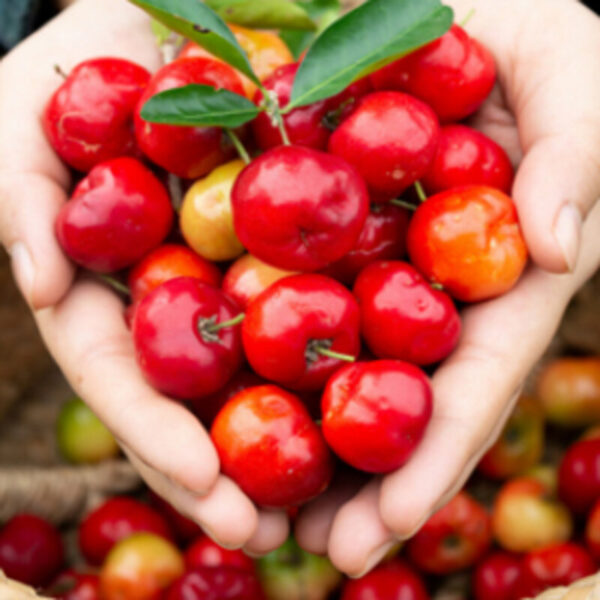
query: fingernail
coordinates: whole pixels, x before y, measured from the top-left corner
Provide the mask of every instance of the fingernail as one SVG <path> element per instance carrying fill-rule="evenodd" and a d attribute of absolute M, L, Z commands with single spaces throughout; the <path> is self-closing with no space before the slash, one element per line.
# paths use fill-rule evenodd
<path fill-rule="evenodd" d="M 569 271 L 574 271 L 576 265 L 579 251 L 582 223 L 582 216 L 580 211 L 575 204 L 568 202 L 562 206 L 556 218 L 553 231 L 555 239 L 559 246 L 564 259 Z"/>
<path fill-rule="evenodd" d="M 363 576 L 374 568 L 399 541 L 394 540 L 387 543 L 373 551 L 369 556 L 365 564 L 365 567 L 361 570 L 359 574 L 353 575 L 348 576 L 353 579 L 357 579 Z"/>
<path fill-rule="evenodd" d="M 12 266 L 13 274 L 19 288 L 26 301 L 30 304 L 33 289 L 35 274 L 35 268 L 30 253 L 24 243 L 20 242 L 16 242 L 9 250 Z"/>

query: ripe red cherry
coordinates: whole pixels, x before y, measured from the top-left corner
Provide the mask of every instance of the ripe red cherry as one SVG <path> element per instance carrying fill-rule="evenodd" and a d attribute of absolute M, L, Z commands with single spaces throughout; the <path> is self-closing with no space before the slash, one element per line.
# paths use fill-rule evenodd
<path fill-rule="evenodd" d="M 328 444 L 345 462 L 358 469 L 373 473 L 388 473 L 400 467 L 407 462 L 422 438 L 432 414 L 432 390 L 427 376 L 418 368 L 408 363 L 389 359 L 347 365 L 338 370 L 328 381 L 322 399 L 323 433 Z"/>
<path fill-rule="evenodd" d="M 228 567 L 254 574 L 255 570 L 254 561 L 241 550 L 229 550 L 220 546 L 215 542 L 211 540 L 208 536 L 202 535 L 188 547 L 184 555 L 185 564 L 188 571 L 210 567 L 214 568 L 221 567 Z"/>
<path fill-rule="evenodd" d="M 133 125 L 134 110 L 151 76 L 147 70 L 136 64 L 120 58 L 97 58 L 80 63 L 69 75 L 51 98 L 43 114 L 43 126 L 50 143 L 62 160 L 75 169 L 86 172 L 99 163 L 119 157 L 138 154 Z"/>
<path fill-rule="evenodd" d="M 45 592 L 48 595 L 57 600 L 101 600 L 100 593 L 100 584 L 98 575 L 93 573 L 79 572 L 73 569 L 69 569 L 59 575 Z"/>
<path fill-rule="evenodd" d="M 375 260 L 392 259 L 401 258 L 405 253 L 405 242 L 409 221 L 409 214 L 405 209 L 389 204 L 373 204 L 367 217 L 359 238 L 352 250 L 339 260 L 325 268 L 322 273 L 351 286 L 362 269 Z"/>
<path fill-rule="evenodd" d="M 265 596 L 257 579 L 253 574 L 230 567 L 223 566 L 216 568 L 197 568 L 188 572 L 175 582 L 166 594 L 165 600 L 265 600 Z"/>
<path fill-rule="evenodd" d="M 63 544 L 59 532 L 48 522 L 34 515 L 26 514 L 20 514 L 8 520 L 0 531 L 0 569 L 9 577 L 35 587 L 46 585 L 55 577 L 63 564 L 64 558 Z"/>
<path fill-rule="evenodd" d="M 187 247 L 175 244 L 165 244 L 148 253 L 131 271 L 128 280 L 132 302 L 134 303 L 139 301 L 153 290 L 165 282 L 178 277 L 192 277 L 215 287 L 219 287 L 221 280 L 221 272 L 213 263 L 201 257 Z"/>
<path fill-rule="evenodd" d="M 504 552 L 497 552 L 485 558 L 477 567 L 473 574 L 472 587 L 475 600 L 515 600 L 515 586 L 521 570 L 520 564 L 521 560 L 515 555 Z"/>
<path fill-rule="evenodd" d="M 455 572 L 474 565 L 484 555 L 491 543 L 491 524 L 488 512 L 464 491 L 458 494 L 445 506 L 431 517 L 417 534 L 407 544 L 408 555 L 413 563 L 424 572 L 441 575 Z"/>
<path fill-rule="evenodd" d="M 172 536 L 169 526 L 162 516 L 149 506 L 132 498 L 126 497 L 113 497 L 105 502 L 85 517 L 80 526 L 78 534 L 79 547 L 82 554 L 88 563 L 92 565 L 98 565 L 102 564 L 106 556 L 116 543 L 134 533 L 145 532 L 153 533 L 170 540 Z"/>
<path fill-rule="evenodd" d="M 252 254 L 263 261 L 285 270 L 315 271 L 339 259 L 352 249 L 360 234 L 369 210 L 368 194 L 363 181 L 353 168 L 340 158 L 299 146 L 283 146 L 268 151 L 245 168 L 239 176 L 232 192 L 232 201 L 235 231 L 243 244 Z"/>
<path fill-rule="evenodd" d="M 77 185 L 70 201 L 65 204 L 59 213 L 55 224 L 56 234 L 63 249 L 74 262 L 86 268 L 101 272 L 116 271 L 131 265 L 162 242 L 171 229 L 173 213 L 169 197 L 164 187 L 148 168 L 134 158 L 118 158 L 97 166 Z"/>
<path fill-rule="evenodd" d="M 559 470 L 559 497 L 565 502 L 572 512 L 578 515 L 585 515 L 600 498 L 600 438 L 592 438 L 578 441 L 569 448 L 563 458 Z"/>
<path fill-rule="evenodd" d="M 223 326 L 240 315 L 239 308 L 220 290 L 193 278 L 182 277 L 168 281 L 157 288 L 139 303 L 134 315 L 132 330 L 138 364 L 148 381 L 159 391 L 174 398 L 185 399 L 197 399 L 211 394 L 223 387 L 240 366 L 242 361 L 242 352 L 240 330 L 236 325 Z"/>
<path fill-rule="evenodd" d="M 441 128 L 437 152 L 429 170 L 421 181 L 427 193 L 433 194 L 453 188 L 468 185 L 483 185 L 496 188 L 506 193 L 510 193 L 514 175 L 514 171 L 509 158 L 503 148 L 486 135 L 472 128 L 462 125 L 448 125 Z"/>
<path fill-rule="evenodd" d="M 293 389 L 315 390 L 321 388 L 332 373 L 342 364 L 341 360 L 328 353 L 332 352 L 357 357 L 360 350 L 359 327 L 359 307 L 350 292 L 338 282 L 322 275 L 314 274 L 302 274 L 285 278 L 275 283 L 249 305 L 242 328 L 243 343 L 248 361 L 254 370 L 263 377 Z"/>
<path fill-rule="evenodd" d="M 439 134 L 439 124 L 433 111 L 420 100 L 399 92 L 375 92 L 364 97 L 353 112 L 336 130 L 331 136 L 328 148 L 331 153 L 343 158 L 354 167 L 364 178 L 375 199 L 384 201 L 396 197 L 427 172 L 435 155 Z"/>
<path fill-rule="evenodd" d="M 400 559 L 395 559 L 390 562 L 379 566 L 362 577 L 357 579 L 346 581 L 342 592 L 341 600 L 429 600 L 429 596 L 426 590 L 424 582 L 416 572 Z"/>
<path fill-rule="evenodd" d="M 450 354 L 457 345 L 461 330 L 461 321 L 455 306 L 447 294 L 432 288 L 419 272 L 408 263 L 397 261 L 377 261 L 366 267 L 359 275 L 353 290 L 360 306 L 361 316 L 361 332 L 372 353 L 377 357 L 403 360 L 420 365 L 428 365 L 442 360 Z"/>
<path fill-rule="evenodd" d="M 431 281 L 441 284 L 447 292 L 457 299 L 468 302 L 475 302 L 495 297 L 508 291 L 516 284 L 527 262 L 527 249 L 521 233 L 515 207 L 511 199 L 499 190 L 483 186 L 466 186 L 446 191 L 430 197 L 418 207 L 410 223 L 407 241 L 409 255 L 414 266 Z"/>
<path fill-rule="evenodd" d="M 220 128 L 212 127 L 184 127 L 152 123 L 143 120 L 140 115 L 141 108 L 153 96 L 164 91 L 192 84 L 200 84 L 212 86 L 217 89 L 225 89 L 244 96 L 243 86 L 240 79 L 233 69 L 222 62 L 206 58 L 196 58 L 179 59 L 164 66 L 154 75 L 139 102 L 135 116 L 135 131 L 139 146 L 146 156 L 160 166 L 180 177 L 192 179 L 203 176 L 234 155 L 234 150 Z"/>
<path fill-rule="evenodd" d="M 315 497 L 325 490 L 332 476 L 332 459 L 319 428 L 312 420 L 307 410 L 297 397 L 274 385 L 267 385 L 245 389 L 230 400 L 217 416 L 211 430 L 211 436 L 219 454 L 223 473 L 233 479 L 250 498 L 258 504 L 266 507 L 281 508 L 302 504 Z"/>
<path fill-rule="evenodd" d="M 495 68 L 493 56 L 482 44 L 472 38 L 458 25 L 453 25 L 447 33 L 437 40 L 385 67 L 371 76 L 372 83 L 376 89 L 401 90 L 416 96 L 431 106 L 442 122 L 459 121 L 476 111 L 491 91 L 495 82 Z"/>

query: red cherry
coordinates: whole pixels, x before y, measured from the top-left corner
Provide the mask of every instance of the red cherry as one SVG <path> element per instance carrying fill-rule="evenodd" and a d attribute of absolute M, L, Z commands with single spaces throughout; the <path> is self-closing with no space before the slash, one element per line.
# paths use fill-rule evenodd
<path fill-rule="evenodd" d="M 117 271 L 134 263 L 160 243 L 170 231 L 173 218 L 173 213 L 168 194 L 163 186 L 150 170 L 133 158 L 118 158 L 96 166 L 77 186 L 70 201 L 65 204 L 58 215 L 55 226 L 58 239 L 62 247 L 72 260 L 83 267 L 100 272 Z"/>
<path fill-rule="evenodd" d="M 448 125 L 441 128 L 437 152 L 429 170 L 421 181 L 427 193 L 433 194 L 453 188 L 468 185 L 483 185 L 496 188 L 506 193 L 510 193 L 514 172 L 510 159 L 502 147 L 481 132 L 464 125 Z"/>
<path fill-rule="evenodd" d="M 8 520 L 0 531 L 0 569 L 9 577 L 35 587 L 43 586 L 53 579 L 65 561 L 62 540 L 58 531 L 48 522 L 34 515 L 26 514 L 20 514 Z"/>
<path fill-rule="evenodd" d="M 351 286 L 362 269 L 375 260 L 392 259 L 401 258 L 406 253 L 405 242 L 409 221 L 409 213 L 405 209 L 397 207 L 391 204 L 373 204 L 367 217 L 359 238 L 352 250 L 339 260 L 325 268 L 322 273 Z"/>
<path fill-rule="evenodd" d="M 174 532 L 177 540 L 183 545 L 203 534 L 201 528 L 193 521 L 183 515 L 178 511 L 168 502 L 150 490 L 149 497 L 150 504 L 158 511 L 168 524 L 170 529 Z"/>
<path fill-rule="evenodd" d="M 516 600 L 515 595 L 515 587 L 521 570 L 520 559 L 516 556 L 512 554 L 504 552 L 497 552 L 485 558 L 477 567 L 473 574 L 473 592 L 475 600 Z"/>
<path fill-rule="evenodd" d="M 343 363 L 328 352 L 340 353 L 354 357 L 358 356 L 360 350 L 359 327 L 359 307 L 350 292 L 335 280 L 316 274 L 302 274 L 284 278 L 271 286 L 249 305 L 242 328 L 243 343 L 247 358 L 253 369 L 262 377 L 294 389 L 313 390 L 320 389 L 332 373 Z"/>
<path fill-rule="evenodd" d="M 211 540 L 208 536 L 202 535 L 188 547 L 184 555 L 185 564 L 188 571 L 209 567 L 215 568 L 220 567 L 228 567 L 233 568 L 253 574 L 255 573 L 255 568 L 254 561 L 241 550 L 229 550 L 220 546 L 215 542 Z"/>
<path fill-rule="evenodd" d="M 98 575 L 91 573 L 79 572 L 73 569 L 69 569 L 59 575 L 45 593 L 46 594 L 58 600 L 101 600 L 100 591 L 100 584 Z"/>
<path fill-rule="evenodd" d="M 368 195 L 364 182 L 352 167 L 337 157 L 313 150 L 296 146 L 281 146 L 265 153 L 244 169 L 238 178 L 232 192 L 232 201 L 235 230 L 243 245 L 258 258 L 281 269 L 307 271 L 318 270 L 339 259 L 352 249 L 359 237 L 369 209 Z"/>
<path fill-rule="evenodd" d="M 305 407 L 297 397 L 272 384 L 245 389 L 229 401 L 217 416 L 211 430 L 211 436 L 219 454 L 223 473 L 232 478 L 251 499 L 261 506 L 281 508 L 302 504 L 315 497 L 325 490 L 332 476 L 332 459 L 318 426 L 314 423 Z"/>
<path fill-rule="evenodd" d="M 387 473 L 395 470 L 407 462 L 422 438 L 432 414 L 432 391 L 427 376 L 418 368 L 408 363 L 390 360 L 380 360 L 363 363 L 354 363 L 340 368 L 328 381 L 322 399 L 323 433 L 328 444 L 345 462 L 358 469 L 374 473 Z"/>
<path fill-rule="evenodd" d="M 264 594 L 258 581 L 254 575 L 231 567 L 220 567 L 218 568 L 199 568 L 187 573 L 174 583 L 165 596 L 165 600 L 265 600 Z"/>
<path fill-rule="evenodd" d="M 187 247 L 174 244 L 164 244 L 146 255 L 130 272 L 128 282 L 133 303 L 138 302 L 150 292 L 165 282 L 178 277 L 192 277 L 215 287 L 220 287 L 221 273 L 214 264 L 198 255 Z"/>
<path fill-rule="evenodd" d="M 455 298 L 469 303 L 496 297 L 508 291 L 516 284 L 527 262 L 527 249 L 520 230 L 516 209 L 511 199 L 499 190 L 483 186 L 467 186 L 446 191 L 430 197 L 418 207 L 410 223 L 407 240 L 409 255 L 414 266 L 429 280 L 440 284 Z"/>
<path fill-rule="evenodd" d="M 242 353 L 240 330 L 236 325 L 222 326 L 240 315 L 238 307 L 220 290 L 193 278 L 181 277 L 166 282 L 147 295 L 138 305 L 134 315 L 132 330 L 138 364 L 148 381 L 160 392 L 178 399 L 197 399 L 213 393 L 224 386 L 241 365 Z"/>
<path fill-rule="evenodd" d="M 563 458 L 559 470 L 559 496 L 576 515 L 585 515 L 600 498 L 600 438 L 583 439 L 575 443 L 568 449 Z"/>
<path fill-rule="evenodd" d="M 62 160 L 75 169 L 86 172 L 101 162 L 128 155 L 134 156 L 138 154 L 133 125 L 134 109 L 150 79 L 151 75 L 146 69 L 129 61 L 118 58 L 97 58 L 80 63 L 68 76 L 51 98 L 44 112 L 42 123 L 49 141 Z"/>
<path fill-rule="evenodd" d="M 152 508 L 145 504 L 128 497 L 113 497 L 88 514 L 82 522 L 79 529 L 79 547 L 83 556 L 90 565 L 101 565 L 106 556 L 116 543 L 134 533 L 143 532 L 154 533 L 167 539 L 172 539 L 172 535 L 168 525 L 162 516 Z"/>
<path fill-rule="evenodd" d="M 184 178 L 193 179 L 203 176 L 234 155 L 234 150 L 221 129 L 214 127 L 184 127 L 152 123 L 142 119 L 140 115 L 141 108 L 153 96 L 164 91 L 192 84 L 202 84 L 244 95 L 243 87 L 240 79 L 233 69 L 222 62 L 207 58 L 194 57 L 177 60 L 162 67 L 153 77 L 140 100 L 135 115 L 135 130 L 139 146 L 146 156 L 154 162 L 172 173 Z"/>
<path fill-rule="evenodd" d="M 377 261 L 369 265 L 360 273 L 353 290 L 360 306 L 361 316 L 361 332 L 370 349 L 377 357 L 403 360 L 420 365 L 428 365 L 442 360 L 448 356 L 456 346 L 460 337 L 461 323 L 457 310 L 449 296 L 443 292 L 432 288 L 416 269 L 407 263 L 396 261 Z"/>
<path fill-rule="evenodd" d="M 371 81 L 376 89 L 405 91 L 419 98 L 431 106 L 442 122 L 459 121 L 476 111 L 492 90 L 496 77 L 494 61 L 490 52 L 480 43 L 471 37 L 458 25 L 453 25 L 446 34 L 422 48 L 390 64 L 371 76 Z"/>
<path fill-rule="evenodd" d="M 426 174 L 435 155 L 439 134 L 439 124 L 433 111 L 420 100 L 399 92 L 377 92 L 365 96 L 354 111 L 336 130 L 330 138 L 328 149 L 332 154 L 342 157 L 362 175 L 375 198 L 384 201 L 396 197 L 417 180 Z"/>

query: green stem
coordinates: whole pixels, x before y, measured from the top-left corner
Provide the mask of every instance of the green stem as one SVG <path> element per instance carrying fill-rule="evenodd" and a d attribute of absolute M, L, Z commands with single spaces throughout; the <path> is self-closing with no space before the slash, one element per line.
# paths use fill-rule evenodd
<path fill-rule="evenodd" d="M 314 350 L 318 353 L 322 355 L 327 357 L 344 361 L 349 362 L 355 362 L 356 358 L 352 355 L 341 353 L 319 346 L 315 346 Z"/>
<path fill-rule="evenodd" d="M 258 85 L 259 89 L 263 95 L 263 105 L 269 117 L 272 118 L 280 133 L 284 145 L 292 145 L 286 130 L 282 115 L 287 112 L 284 108 L 283 112 L 277 98 L 274 94 L 266 89 L 263 85 Z"/>
<path fill-rule="evenodd" d="M 237 135 L 233 130 L 229 128 L 225 128 L 226 133 L 236 149 L 239 155 L 246 164 L 250 164 L 251 159 L 248 153 L 243 144 Z"/>
<path fill-rule="evenodd" d="M 411 203 L 403 200 L 401 199 L 392 199 L 389 204 L 407 209 L 411 211 L 415 211 L 417 207 Z"/>
<path fill-rule="evenodd" d="M 470 10 L 460 23 L 459 22 L 460 27 L 464 28 L 468 23 L 474 15 L 476 12 L 475 8 L 471 8 Z"/>
<path fill-rule="evenodd" d="M 68 77 L 67 73 L 62 69 L 60 65 L 56 64 L 54 66 L 54 71 L 60 76 L 64 79 L 66 80 Z"/>
<path fill-rule="evenodd" d="M 215 333 L 225 328 L 235 326 L 239 324 L 243 321 L 245 317 L 245 313 L 241 313 L 233 318 L 229 320 L 208 325 L 205 329 L 210 333 Z"/>
<path fill-rule="evenodd" d="M 419 199 L 421 202 L 425 202 L 427 200 L 427 196 L 423 188 L 421 183 L 417 180 L 414 184 L 415 189 Z"/>
<path fill-rule="evenodd" d="M 284 144 L 288 146 L 292 144 L 291 143 L 289 137 L 286 130 L 282 115 L 278 107 L 275 114 L 275 116 L 278 128 Z"/>
<path fill-rule="evenodd" d="M 100 280 L 101 280 L 110 286 L 115 290 L 125 295 L 130 296 L 130 291 L 129 287 L 115 278 L 109 275 L 103 274 L 99 274 L 98 276 Z"/>

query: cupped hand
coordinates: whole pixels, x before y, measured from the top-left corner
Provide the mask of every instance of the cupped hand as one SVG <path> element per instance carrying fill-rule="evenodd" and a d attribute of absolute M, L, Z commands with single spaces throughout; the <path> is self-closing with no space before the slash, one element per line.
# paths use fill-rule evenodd
<path fill-rule="evenodd" d="M 449 3 L 455 7 L 458 23 L 473 6 L 476 12 L 466 27 L 470 34 L 484 42 L 496 56 L 499 84 L 471 123 L 502 144 L 518 167 L 513 192 L 527 244 L 534 262 L 514 289 L 504 296 L 469 308 L 463 312 L 464 328 L 458 348 L 433 375 L 435 404 L 434 415 L 424 440 L 406 466 L 384 478 L 375 478 L 358 490 L 347 480 L 302 510 L 296 524 L 297 541 L 311 552 L 328 553 L 338 568 L 355 577 L 372 568 L 394 544 L 413 535 L 432 513 L 449 501 L 460 489 L 484 453 L 497 438 L 516 401 L 524 379 L 551 340 L 570 298 L 600 265 L 600 206 L 596 204 L 600 191 L 600 20 L 578 2 L 567 0 L 513 0 L 509 2 L 458 0 Z"/>
<path fill-rule="evenodd" d="M 187 409 L 157 393 L 145 382 L 135 362 L 132 342 L 123 317 L 123 306 L 114 293 L 92 279 L 74 279 L 74 268 L 61 250 L 54 235 L 54 220 L 71 187 L 70 174 L 54 153 L 42 131 L 41 116 L 50 94 L 62 83 L 53 66 L 57 65 L 67 72 L 83 60 L 99 56 L 125 57 L 154 71 L 160 64 L 160 57 L 146 15 L 123 0 L 81 0 L 17 48 L 0 63 L 0 238 L 11 256 L 15 278 L 34 315 L 49 350 L 71 384 L 115 434 L 121 446 L 149 485 L 222 544 L 229 547 L 245 547 L 249 552 L 262 553 L 278 546 L 287 538 L 288 524 L 284 512 L 259 512 L 234 482 L 219 474 L 219 459 L 207 432 Z"/>

